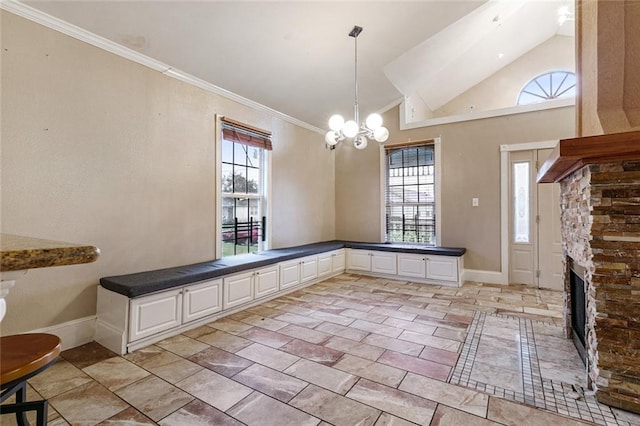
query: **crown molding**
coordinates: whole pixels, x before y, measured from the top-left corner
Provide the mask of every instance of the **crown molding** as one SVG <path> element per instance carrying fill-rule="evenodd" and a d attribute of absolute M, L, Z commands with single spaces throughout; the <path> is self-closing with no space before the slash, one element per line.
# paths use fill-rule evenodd
<path fill-rule="evenodd" d="M 319 134 L 324 135 L 324 130 L 259 103 L 212 84 L 180 70 L 174 68 L 169 65 L 159 61 L 93 33 L 29 6 L 16 0 L 0 0 L 0 8 L 14 14 L 99 48 L 157 71 L 169 77 L 174 78 L 204 90 L 218 95 L 246 106 L 272 115 L 285 121 Z"/>

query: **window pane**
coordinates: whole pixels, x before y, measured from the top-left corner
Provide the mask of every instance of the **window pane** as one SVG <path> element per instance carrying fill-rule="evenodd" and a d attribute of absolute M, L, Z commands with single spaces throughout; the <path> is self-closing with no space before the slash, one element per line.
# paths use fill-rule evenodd
<path fill-rule="evenodd" d="M 224 140 L 222 141 L 221 150 L 221 154 L 222 162 L 227 163 L 232 163 L 233 161 L 233 157 L 234 143 L 230 141 Z"/>
<path fill-rule="evenodd" d="M 416 185 L 413 185 L 409 186 L 405 186 L 404 193 L 404 202 L 417 203 L 418 201 L 418 186 Z"/>
<path fill-rule="evenodd" d="M 402 185 L 403 181 L 403 177 L 400 172 L 401 172 L 401 169 L 390 169 L 389 171 L 388 180 L 388 184 L 389 186 L 393 186 Z"/>
<path fill-rule="evenodd" d="M 420 185 L 419 188 L 418 194 L 419 198 L 418 201 L 422 203 L 424 203 L 428 202 L 432 203 L 435 201 L 434 192 L 434 186 L 432 185 Z"/>
<path fill-rule="evenodd" d="M 256 147 L 250 146 L 249 145 L 247 152 L 247 165 L 251 167 L 254 167 L 259 168 L 260 166 L 260 162 L 261 158 L 260 153 L 261 149 Z"/>
<path fill-rule="evenodd" d="M 234 143 L 234 163 L 237 164 L 245 166 L 247 163 L 247 151 L 248 147 L 245 145 L 238 143 Z"/>
<path fill-rule="evenodd" d="M 401 150 L 400 150 L 392 152 L 389 156 L 389 163 L 388 163 L 390 168 L 395 168 L 402 167 L 403 163 L 403 151 Z"/>
<path fill-rule="evenodd" d="M 246 168 L 242 166 L 238 166 L 234 166 L 233 180 L 234 192 L 237 193 L 247 193 L 247 185 Z"/>
<path fill-rule="evenodd" d="M 514 242 L 529 243 L 530 239 L 530 196 L 529 191 L 530 183 L 529 162 L 513 163 L 513 200 L 514 222 Z"/>
<path fill-rule="evenodd" d="M 222 217 L 223 231 L 229 227 L 226 225 L 231 225 L 234 223 L 235 213 L 235 199 L 228 197 L 222 197 Z M 224 237 L 224 231 L 223 233 L 223 239 Z"/>
<path fill-rule="evenodd" d="M 251 193 L 256 194 L 260 192 L 260 170 L 256 168 L 248 168 L 247 173 L 248 173 L 247 178 L 247 193 Z"/>
<path fill-rule="evenodd" d="M 400 185 L 399 187 L 395 187 L 389 188 L 387 195 L 388 201 L 388 202 L 393 203 L 402 203 L 403 201 L 403 189 Z"/>
<path fill-rule="evenodd" d="M 221 167 L 221 184 L 223 193 L 233 193 L 233 166 L 230 164 L 225 164 L 223 163 Z"/>

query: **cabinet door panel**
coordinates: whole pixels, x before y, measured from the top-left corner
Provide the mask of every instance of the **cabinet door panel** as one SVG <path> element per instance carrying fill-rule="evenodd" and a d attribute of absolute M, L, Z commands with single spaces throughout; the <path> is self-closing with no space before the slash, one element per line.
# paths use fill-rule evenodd
<path fill-rule="evenodd" d="M 398 275 L 408 277 L 420 278 L 424 279 L 426 276 L 426 261 L 425 256 L 416 255 L 412 255 L 398 254 Z"/>
<path fill-rule="evenodd" d="M 457 258 L 444 256 L 427 256 L 427 278 L 440 280 L 457 282 L 458 280 Z"/>
<path fill-rule="evenodd" d="M 394 253 L 377 252 L 373 251 L 371 258 L 371 271 L 376 273 L 380 273 L 396 275 L 397 271 L 397 261 L 396 254 Z"/>
<path fill-rule="evenodd" d="M 144 297 L 137 298 L 130 301 L 131 315 L 131 320 L 129 332 L 129 341 L 134 341 L 181 325 L 182 315 L 182 295 L 180 289 Z"/>
<path fill-rule="evenodd" d="M 318 276 L 323 276 L 328 275 L 332 273 L 332 269 L 333 257 L 332 253 L 324 253 L 318 256 Z"/>
<path fill-rule="evenodd" d="M 344 249 L 342 249 L 335 252 L 332 256 L 332 272 L 335 273 L 340 272 L 344 272 L 345 268 L 345 263 L 346 258 Z"/>
<path fill-rule="evenodd" d="M 318 274 L 318 266 L 317 255 L 312 257 L 306 257 L 302 259 L 301 264 L 301 280 L 300 278 L 301 283 L 307 282 L 317 278 Z"/>
<path fill-rule="evenodd" d="M 224 302 L 223 307 L 226 309 L 247 303 L 253 299 L 253 272 L 250 273 L 242 274 L 230 277 L 224 278 Z"/>
<path fill-rule="evenodd" d="M 222 310 L 222 279 L 217 279 L 211 281 L 189 286 L 184 289 L 183 298 L 183 322 L 187 322 L 213 314 Z"/>
<path fill-rule="evenodd" d="M 284 262 L 280 264 L 280 289 L 283 289 L 297 285 L 300 283 L 300 264 L 298 260 L 288 262 Z"/>
<path fill-rule="evenodd" d="M 266 268 L 257 271 L 254 277 L 255 278 L 254 287 L 254 294 L 255 298 L 259 298 L 278 291 L 279 289 L 279 281 L 278 266 L 274 267 Z"/>
<path fill-rule="evenodd" d="M 347 269 L 352 270 L 371 271 L 371 256 L 369 251 L 363 250 L 349 250 L 347 253 Z"/>

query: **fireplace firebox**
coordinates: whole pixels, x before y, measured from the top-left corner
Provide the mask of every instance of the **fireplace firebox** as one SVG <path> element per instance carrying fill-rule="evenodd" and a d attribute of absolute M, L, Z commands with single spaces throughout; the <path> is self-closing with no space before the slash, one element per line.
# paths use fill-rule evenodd
<path fill-rule="evenodd" d="M 571 331 L 572 339 L 585 366 L 587 362 L 586 341 L 586 299 L 584 278 L 586 269 L 570 260 L 570 281 L 571 319 Z"/>

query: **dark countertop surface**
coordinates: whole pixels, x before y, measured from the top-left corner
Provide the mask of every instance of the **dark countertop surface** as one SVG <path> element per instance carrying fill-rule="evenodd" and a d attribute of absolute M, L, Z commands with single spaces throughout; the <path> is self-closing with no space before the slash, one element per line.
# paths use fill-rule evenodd
<path fill-rule="evenodd" d="M 463 248 L 438 247 L 404 244 L 350 242 L 334 240 L 292 247 L 268 250 L 257 253 L 239 255 L 193 264 L 116 276 L 100 278 L 100 285 L 105 288 L 132 298 L 155 292 L 244 271 L 276 264 L 280 262 L 344 248 L 420 254 L 428 254 L 450 256 L 461 256 L 467 251 Z"/>

